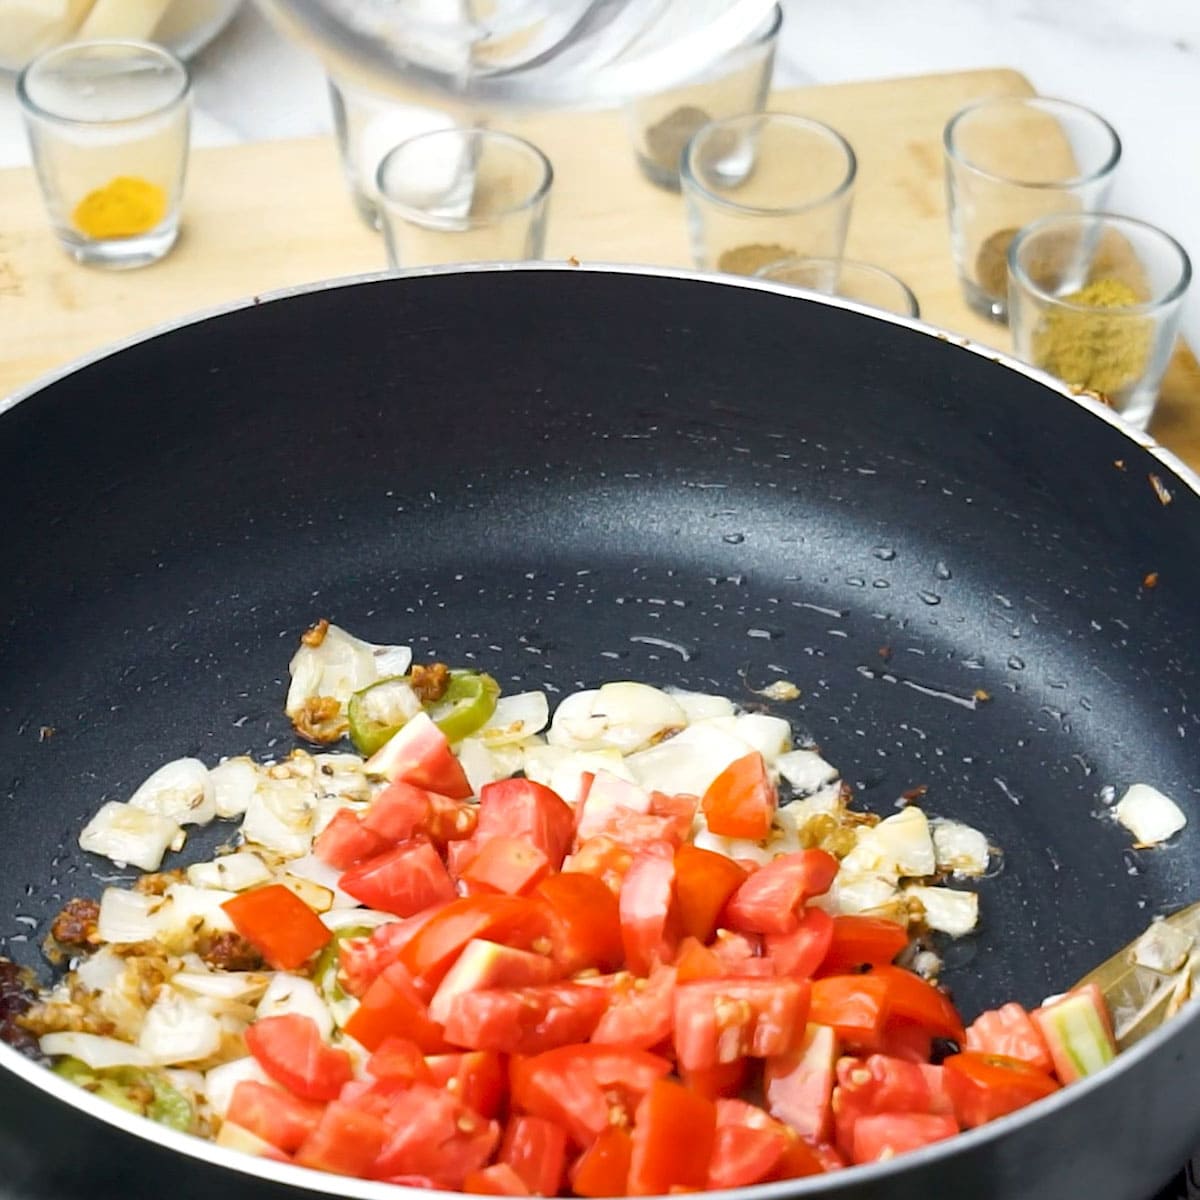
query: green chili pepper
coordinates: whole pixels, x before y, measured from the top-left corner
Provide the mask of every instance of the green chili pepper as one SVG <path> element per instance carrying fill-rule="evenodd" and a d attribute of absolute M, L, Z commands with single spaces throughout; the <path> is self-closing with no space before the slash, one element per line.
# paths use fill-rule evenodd
<path fill-rule="evenodd" d="M 184 1132 L 192 1132 L 195 1116 L 193 1107 L 187 1097 L 170 1083 L 163 1073 L 130 1066 L 95 1070 L 77 1058 L 66 1057 L 53 1067 L 55 1072 L 80 1087 L 123 1109 L 149 1118 L 165 1126 Z"/>
<path fill-rule="evenodd" d="M 451 743 L 455 743 L 474 733 L 484 726 L 494 713 L 501 686 L 490 676 L 477 671 L 453 670 L 445 693 L 440 699 L 422 706 Z M 368 757 L 376 752 L 401 728 L 408 718 L 387 702 L 387 689 L 398 684 L 410 686 L 410 675 L 383 679 L 352 695 L 347 706 L 347 715 L 351 740 L 360 754 Z"/>
<path fill-rule="evenodd" d="M 337 1026 L 343 1027 L 356 1006 L 341 985 L 338 975 L 340 962 L 339 948 L 342 941 L 362 937 L 369 937 L 373 931 L 369 926 L 352 926 L 335 932 L 333 937 L 316 959 L 313 969 L 312 980 L 329 1008 Z"/>

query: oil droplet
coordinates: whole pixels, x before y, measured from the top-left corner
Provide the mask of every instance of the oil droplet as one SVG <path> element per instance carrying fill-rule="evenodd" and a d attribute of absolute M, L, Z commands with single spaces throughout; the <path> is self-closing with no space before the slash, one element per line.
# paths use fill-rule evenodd
<path fill-rule="evenodd" d="M 866 581 L 861 577 L 852 576 L 846 578 L 846 585 L 857 588 L 862 588 L 866 586 Z"/>
<path fill-rule="evenodd" d="M 934 572 L 936 577 L 940 580 L 950 580 L 953 574 L 944 562 L 938 561 L 935 565 Z"/>
<path fill-rule="evenodd" d="M 746 631 L 748 637 L 764 640 L 773 640 L 783 636 L 783 631 L 764 628 L 752 627 Z"/>
<path fill-rule="evenodd" d="M 741 533 L 730 533 L 722 535 L 722 540 L 726 543 L 734 545 L 742 544 L 745 540 L 745 534 Z"/>
<path fill-rule="evenodd" d="M 890 547 L 878 547 L 873 550 L 873 555 L 878 559 L 886 562 L 893 561 L 896 557 L 896 551 Z"/>
<path fill-rule="evenodd" d="M 1020 657 L 1013 655 L 1008 658 L 1007 663 L 1008 667 L 1013 670 L 1023 670 L 1025 667 L 1025 662 Z"/>
<path fill-rule="evenodd" d="M 875 589 L 886 589 L 890 587 L 890 582 L 884 579 L 874 579 L 872 585 Z"/>
<path fill-rule="evenodd" d="M 930 606 L 935 606 L 941 603 L 941 596 L 931 591 L 924 590 L 917 593 L 922 602 Z"/>

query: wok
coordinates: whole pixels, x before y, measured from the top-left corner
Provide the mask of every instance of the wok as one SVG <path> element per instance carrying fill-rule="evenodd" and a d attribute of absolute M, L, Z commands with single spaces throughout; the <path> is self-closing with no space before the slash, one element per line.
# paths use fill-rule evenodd
<path fill-rule="evenodd" d="M 357 281 L 239 307 L 128 345 L 37 386 L 0 420 L 0 509 L 6 517 L 0 599 L 0 777 L 5 801 L 0 898 L 6 952 L 32 963 L 41 924 L 72 894 L 97 894 L 111 869 L 75 849 L 78 829 L 103 798 L 123 797 L 162 760 L 287 750 L 292 734 L 281 712 L 287 661 L 299 630 L 322 614 L 375 641 L 411 641 L 418 653 L 488 664 L 505 685 L 571 689 L 618 676 L 754 697 L 746 690 L 786 676 L 804 695 L 779 708 L 841 768 L 865 806 L 887 813 L 903 789 L 927 784 L 926 809 L 980 826 L 1004 852 L 1004 869 L 982 884 L 983 931 L 950 948 L 947 978 L 967 1016 L 1001 1000 L 1037 1003 L 1137 934 L 1152 915 L 1200 896 L 1200 657 L 1194 654 L 1200 586 L 1200 508 L 1194 475 L 1087 401 L 1072 401 L 1038 375 L 911 324 L 745 282 L 630 270 L 575 270 L 539 265 Z M 758 1194 L 925 1200 L 931 1194 L 1141 1200 L 1172 1172 L 1200 1136 L 1200 1010 L 1189 1011 L 1097 1077 L 987 1128 L 881 1166 L 758 1190 Z M 76 1090 L 0 1047 L 0 1161 L 12 1196 L 144 1195 L 167 1186 L 175 1200 L 385 1195 L 386 1189 L 237 1156 L 139 1121 Z M 1172 846 L 1138 853 L 1123 829 L 1096 816 L 1101 787 L 1150 781 L 1186 806 L 1192 821 Z M 191 852 L 209 851 L 228 831 L 210 829 Z"/>

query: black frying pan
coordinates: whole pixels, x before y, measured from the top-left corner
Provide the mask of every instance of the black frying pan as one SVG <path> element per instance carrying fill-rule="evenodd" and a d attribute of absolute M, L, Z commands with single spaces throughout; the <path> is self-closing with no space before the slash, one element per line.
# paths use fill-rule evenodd
<path fill-rule="evenodd" d="M 784 675 L 804 692 L 782 711 L 841 767 L 864 805 L 888 812 L 902 789 L 927 784 L 926 808 L 982 827 L 1004 850 L 1004 871 L 982 885 L 984 932 L 952 948 L 948 977 L 966 1014 L 1012 997 L 1030 1004 L 1068 983 L 1142 929 L 1151 915 L 1200 897 L 1200 659 L 1193 653 L 1200 588 L 1200 507 L 1195 478 L 1102 415 L 1022 371 L 915 327 L 754 285 L 636 272 L 537 267 L 366 281 L 237 309 L 139 342 L 37 388 L 0 421 L 0 509 L 6 521 L 0 595 L 0 791 L 7 803 L 0 862 L 0 909 L 8 953 L 33 962 L 37 938 L 23 917 L 45 922 L 69 895 L 99 893 L 107 865 L 76 850 L 78 829 L 103 798 L 123 797 L 162 760 L 286 749 L 292 735 L 281 710 L 287 661 L 299 630 L 322 614 L 375 641 L 411 641 L 419 654 L 484 663 L 507 685 L 571 689 L 618 676 L 738 694 Z M 1100 1078 L 996 1125 L 887 1165 L 759 1192 L 907 1200 L 936 1194 L 1141 1200 L 1178 1165 L 1200 1134 L 1200 1014 L 1191 1011 Z M 387 1189 L 243 1159 L 128 1117 L 68 1087 L 2 1048 L 0 1156 L 12 1194 L 204 1197 L 382 1196 Z M 1192 822 L 1170 848 L 1135 853 L 1124 830 L 1095 816 L 1101 786 L 1153 782 L 1192 811 Z M 1172 493 L 1165 506 L 1147 478 L 1154 473 Z"/>

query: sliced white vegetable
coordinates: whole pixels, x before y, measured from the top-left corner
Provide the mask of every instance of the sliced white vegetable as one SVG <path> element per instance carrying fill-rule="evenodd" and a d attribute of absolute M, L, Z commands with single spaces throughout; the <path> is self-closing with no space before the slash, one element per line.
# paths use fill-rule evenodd
<path fill-rule="evenodd" d="M 919 902 L 924 910 L 925 922 L 931 930 L 957 937 L 963 936 L 976 928 L 979 914 L 979 899 L 977 893 L 936 886 L 909 885 L 904 889 L 906 896 Z"/>
<path fill-rule="evenodd" d="M 776 856 L 776 851 L 768 845 L 744 839 L 734 839 L 712 833 L 706 826 L 702 826 L 693 834 L 693 842 L 698 848 L 721 854 L 730 858 L 743 858 L 764 865 Z"/>
<path fill-rule="evenodd" d="M 607 770 L 600 770 L 595 772 L 583 806 L 577 817 L 577 839 L 581 841 L 601 831 L 618 810 L 623 809 L 642 814 L 650 812 L 651 800 L 649 793 L 637 784 L 624 779 Z"/>
<path fill-rule="evenodd" d="M 364 760 L 357 755 L 346 753 L 329 753 L 312 756 L 316 771 L 314 775 L 313 784 L 321 798 L 334 797 L 350 801 L 368 801 L 371 796 L 371 786 L 366 774 Z"/>
<path fill-rule="evenodd" d="M 735 716 L 736 710 L 733 702 L 726 697 L 668 687 L 665 692 L 680 705 L 689 724 L 695 722 L 717 717 Z"/>
<path fill-rule="evenodd" d="M 333 1017 L 314 984 L 310 980 L 283 972 L 276 972 L 272 978 L 257 1007 L 257 1020 L 272 1016 L 295 1014 L 310 1017 L 317 1025 L 323 1038 L 327 1038 L 333 1033 Z"/>
<path fill-rule="evenodd" d="M 201 928 L 214 932 L 228 932 L 234 929 L 233 923 L 222 906 L 237 894 L 232 891 L 194 886 L 190 884 L 176 883 L 167 887 L 156 913 L 160 937 L 189 937 Z"/>
<path fill-rule="evenodd" d="M 585 772 L 595 773 L 605 771 L 621 779 L 635 783 L 632 773 L 619 753 L 615 749 L 569 753 L 551 772 L 547 781 L 548 786 L 572 806 L 576 804 L 582 787 L 582 777 Z"/>
<path fill-rule="evenodd" d="M 243 850 L 210 861 L 191 865 L 187 870 L 187 880 L 193 887 L 214 888 L 232 892 L 242 891 L 267 882 L 272 878 L 272 872 L 258 855 L 251 851 Z"/>
<path fill-rule="evenodd" d="M 157 871 L 165 854 L 182 832 L 178 824 L 169 818 L 121 802 L 111 801 L 102 805 L 79 835 L 79 845 L 83 850 L 103 856 L 122 866 L 130 865 L 145 871 Z"/>
<path fill-rule="evenodd" d="M 903 905 L 903 898 L 897 887 L 890 880 L 874 875 L 853 876 L 840 873 L 828 892 L 811 900 L 812 904 L 834 914 L 852 915 L 857 913 L 890 914 Z"/>
<path fill-rule="evenodd" d="M 412 662 L 412 652 L 410 647 L 401 645 L 374 645 L 370 647 L 379 678 L 404 675 L 408 673 Z"/>
<path fill-rule="evenodd" d="M 301 857 L 309 852 L 314 835 L 316 802 L 311 790 L 294 782 L 263 779 L 260 783 L 247 809 L 242 827 L 243 835 L 247 842 L 262 846 L 286 857 Z"/>
<path fill-rule="evenodd" d="M 220 1049 L 222 1037 L 221 1025 L 216 1018 L 197 1003 L 180 994 L 164 989 L 146 1013 L 138 1040 L 139 1048 L 154 1062 L 160 1065 L 197 1062 L 212 1056 Z"/>
<path fill-rule="evenodd" d="M 546 728 L 550 719 L 548 702 L 545 693 L 540 691 L 531 691 L 498 697 L 494 714 L 479 732 L 478 737 L 488 748 L 520 742 Z"/>
<path fill-rule="evenodd" d="M 619 681 L 605 684 L 597 690 L 580 692 L 566 698 L 557 708 L 547 736 L 548 743 L 578 750 L 613 748 L 627 755 L 687 726 L 686 714 L 678 702 L 661 689 L 633 681 Z"/>
<path fill-rule="evenodd" d="M 921 808 L 911 806 L 871 827 L 864 827 L 859 832 L 856 847 L 843 859 L 843 868 L 850 874 L 876 873 L 896 878 L 921 878 L 936 873 L 936 859 L 928 820 Z"/>
<path fill-rule="evenodd" d="M 798 796 L 806 796 L 837 780 L 839 775 L 837 769 L 826 761 L 815 750 L 795 749 L 779 756 L 774 765 Z"/>
<path fill-rule="evenodd" d="M 373 684 L 381 675 L 379 664 L 382 657 L 388 674 L 402 674 L 406 671 L 394 671 L 390 668 L 402 659 L 402 654 L 391 658 L 376 655 L 377 648 L 352 636 L 338 626 L 330 624 L 319 646 L 300 645 L 289 665 L 291 679 L 284 710 L 292 718 L 302 711 L 307 700 L 316 697 L 332 697 L 344 706 L 353 693 Z"/>
<path fill-rule="evenodd" d="M 40 1038 L 39 1045 L 42 1053 L 50 1057 L 67 1056 L 77 1058 L 93 1069 L 100 1070 L 112 1067 L 127 1066 L 143 1067 L 153 1065 L 154 1060 L 144 1051 L 137 1046 L 112 1038 L 80 1032 L 57 1032 L 44 1035 Z"/>
<path fill-rule="evenodd" d="M 1156 919 L 1135 943 L 1131 952 L 1131 960 L 1136 964 L 1164 974 L 1171 974 L 1182 968 L 1195 943 L 1195 939 L 1184 930 L 1162 919 Z"/>
<path fill-rule="evenodd" d="M 106 946 L 81 962 L 75 972 L 77 980 L 91 992 L 104 992 L 116 987 L 124 974 L 126 967 L 126 961 Z"/>
<path fill-rule="evenodd" d="M 350 802 L 338 796 L 328 796 L 317 799 L 315 807 L 312 826 L 314 839 L 330 824 L 338 812 L 344 809 L 357 812 L 365 811 L 368 806 L 366 803 Z"/>
<path fill-rule="evenodd" d="M 279 1155 L 278 1149 L 249 1130 L 230 1121 L 223 1121 L 213 1140 L 217 1146 L 234 1150 L 242 1154 L 277 1159 Z"/>
<path fill-rule="evenodd" d="M 265 992 L 271 977 L 268 973 L 259 972 L 210 971 L 184 971 L 176 972 L 170 982 L 174 988 L 196 995 L 218 1000 L 248 1002 L 257 1000 Z"/>
<path fill-rule="evenodd" d="M 271 1086 L 276 1086 L 252 1056 L 246 1056 L 216 1066 L 205 1073 L 204 1092 L 210 1108 L 223 1119 L 230 1105 L 233 1093 L 239 1083 L 247 1080 Z"/>
<path fill-rule="evenodd" d="M 717 718 L 710 721 L 696 723 L 698 727 L 715 726 L 736 737 L 747 745 L 748 749 L 758 751 L 769 766 L 773 766 L 781 756 L 791 748 L 791 727 L 785 719 L 767 714 L 757 713 L 743 713 L 731 718 Z"/>
<path fill-rule="evenodd" d="M 362 716 L 370 723 L 384 727 L 401 726 L 422 710 L 422 703 L 413 689 L 405 680 L 393 679 L 372 685 L 359 699 L 362 707 Z"/>
<path fill-rule="evenodd" d="M 477 737 L 469 737 L 461 740 L 456 748 L 458 758 L 474 795 L 478 795 L 484 786 L 504 777 L 499 771 L 496 758 L 484 743 Z"/>
<path fill-rule="evenodd" d="M 259 777 L 259 771 L 253 760 L 245 756 L 239 756 L 220 763 L 209 772 L 209 778 L 214 790 L 214 803 L 217 816 L 225 818 L 237 817 L 244 814 L 256 787 Z"/>
<path fill-rule="evenodd" d="M 524 761 L 527 750 L 536 747 L 544 747 L 545 743 L 541 738 L 536 736 L 519 743 L 489 746 L 489 750 L 497 772 L 497 778 L 503 779 L 511 777 L 524 769 Z"/>
<path fill-rule="evenodd" d="M 949 871 L 962 876 L 977 877 L 986 873 L 990 857 L 990 852 L 987 839 L 981 832 L 961 822 L 940 819 L 930 822 L 937 869 L 941 871 Z"/>
<path fill-rule="evenodd" d="M 1154 845 L 1166 841 L 1186 825 L 1187 819 L 1182 810 L 1168 797 L 1153 787 L 1143 784 L 1134 784 L 1126 791 L 1114 809 L 1116 820 L 1132 832 L 1139 845 Z"/>
<path fill-rule="evenodd" d="M 836 783 L 822 787 L 815 792 L 801 799 L 791 801 L 780 809 L 780 813 L 786 813 L 802 829 L 806 822 L 817 816 L 836 815 L 843 809 L 843 799 L 840 786 Z"/>
<path fill-rule="evenodd" d="M 310 902 L 309 898 L 297 889 L 297 894 L 316 911 L 322 912 L 331 907 L 338 908 L 348 908 L 357 907 L 360 902 L 338 888 L 338 882 L 343 872 L 313 855 L 307 855 L 287 863 L 287 875 L 315 884 L 330 893 L 330 901 L 321 908 Z M 283 882 L 288 882 L 285 875 Z"/>
<path fill-rule="evenodd" d="M 305 878 L 294 875 L 290 871 L 281 876 L 278 882 L 292 892 L 308 907 L 318 914 L 330 910 L 333 906 L 334 893 L 331 889 Z"/>
<path fill-rule="evenodd" d="M 373 928 L 400 920 L 397 916 L 383 911 L 361 908 L 335 908 L 318 915 L 326 927 L 335 932 L 344 929 L 358 927 Z"/>
<path fill-rule="evenodd" d="M 195 758 L 180 758 L 162 766 L 147 778 L 134 793 L 129 802 L 132 806 L 167 818 L 179 825 L 195 824 L 204 826 L 216 817 L 215 790 L 206 764 Z"/>
<path fill-rule="evenodd" d="M 643 787 L 672 794 L 684 793 L 701 797 L 718 775 L 733 762 L 749 753 L 747 743 L 709 722 L 700 722 L 687 728 L 660 744 L 630 755 L 625 763 Z"/>
<path fill-rule="evenodd" d="M 107 888 L 101 895 L 97 925 L 97 935 L 102 942 L 116 945 L 133 944 L 154 939 L 161 927 L 157 913 L 162 901 L 161 897 L 115 888 Z"/>

